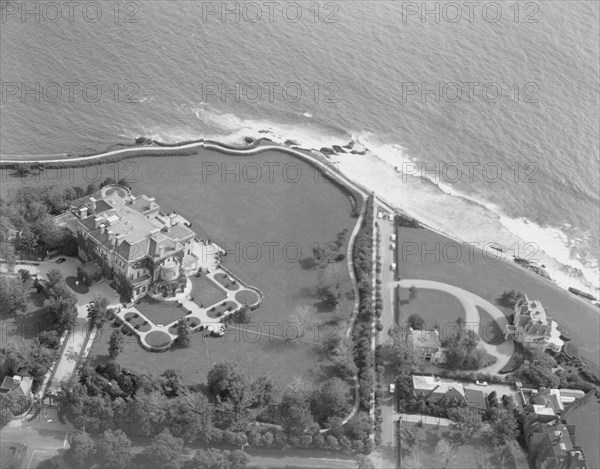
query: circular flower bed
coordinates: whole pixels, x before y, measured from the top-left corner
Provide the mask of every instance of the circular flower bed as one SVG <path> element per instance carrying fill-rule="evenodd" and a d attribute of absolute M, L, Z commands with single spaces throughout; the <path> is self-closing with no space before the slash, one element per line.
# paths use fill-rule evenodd
<path fill-rule="evenodd" d="M 150 347 L 158 349 L 163 349 L 170 345 L 172 340 L 170 336 L 166 333 L 161 331 L 154 331 L 147 334 L 144 338 L 144 340 Z"/>
<path fill-rule="evenodd" d="M 246 304 L 252 306 L 258 303 L 259 299 L 258 294 L 253 291 L 249 290 L 239 291 L 235 296 L 235 299 L 243 305 Z"/>
<path fill-rule="evenodd" d="M 70 276 L 65 279 L 65 281 L 70 288 L 74 291 L 79 294 L 87 294 L 89 291 L 89 289 L 83 282 L 79 281 L 79 283 L 77 278 L 72 276 Z M 78 282 L 78 285 L 75 283 Z"/>
<path fill-rule="evenodd" d="M 239 289 L 240 287 L 238 283 L 235 279 L 231 279 L 228 275 L 222 273 L 219 273 L 215 274 L 214 279 L 220 283 L 223 287 L 231 291 L 235 291 Z"/>
<path fill-rule="evenodd" d="M 238 307 L 237 303 L 230 301 L 225 301 L 220 304 L 209 309 L 207 313 L 210 318 L 217 318 L 221 317 L 225 314 L 235 311 Z"/>

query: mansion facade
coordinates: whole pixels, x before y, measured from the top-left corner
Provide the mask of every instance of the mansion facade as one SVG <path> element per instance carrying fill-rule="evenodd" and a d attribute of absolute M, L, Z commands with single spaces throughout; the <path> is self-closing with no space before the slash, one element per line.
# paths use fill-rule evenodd
<path fill-rule="evenodd" d="M 513 325 L 506 325 L 505 336 L 506 339 L 512 339 L 517 342 L 522 343 L 525 348 L 533 349 L 534 348 L 544 351 L 548 349 L 557 353 L 561 351 L 564 344 L 556 322 L 547 317 L 545 310 L 540 301 L 537 300 L 531 301 L 526 296 L 517 301 L 514 308 L 515 313 L 514 316 Z"/>
<path fill-rule="evenodd" d="M 197 242 L 189 222 L 176 213 L 164 214 L 155 200 L 145 195 L 134 196 L 126 188 L 119 186 L 105 186 L 98 192 L 75 201 L 68 212 L 58 217 L 57 222 L 69 229 L 77 239 L 78 254 L 84 263 L 98 265 L 104 276 L 113 280 L 120 291 L 133 300 L 140 298 L 149 293 L 172 293 L 185 282 L 185 278 L 198 269 L 198 258 L 194 252 L 194 247 Z"/>

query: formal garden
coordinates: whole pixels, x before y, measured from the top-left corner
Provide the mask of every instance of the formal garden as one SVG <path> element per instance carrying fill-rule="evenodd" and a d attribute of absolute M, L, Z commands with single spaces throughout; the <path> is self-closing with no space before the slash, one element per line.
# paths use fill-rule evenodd
<path fill-rule="evenodd" d="M 350 233 L 354 226 L 353 207 L 346 192 L 322 178 L 315 184 L 314 169 L 298 159 L 277 153 L 264 153 L 246 159 L 261 166 L 275 160 L 282 165 L 297 165 L 303 177 L 293 183 L 280 178 L 270 182 L 267 177 L 251 184 L 223 184 L 220 178 L 209 179 L 199 186 L 194 176 L 201 164 L 196 158 L 177 158 L 177 164 L 160 158 L 137 158 L 131 161 L 140 165 L 139 183 L 132 183 L 133 192 L 152 194 L 165 210 L 175 210 L 191 221 L 198 238 L 214 240 L 229 253 L 223 259 L 223 265 L 227 270 L 215 278 L 215 285 L 211 285 L 205 275 L 188 277 L 194 286 L 191 296 L 195 305 L 207 307 L 214 297 L 218 300 L 214 310 L 207 312 L 216 322 L 234 306 L 229 301 L 251 305 L 258 301 L 256 292 L 235 288 L 239 282 L 226 279 L 233 276 L 254 287 L 262 293 L 260 309 L 251 312 L 251 326 L 241 324 L 228 328 L 224 337 L 205 340 L 193 334 L 188 347 L 176 347 L 147 359 L 148 352 L 132 341 L 127 341 L 118 359 L 122 365 L 137 371 L 149 371 L 158 375 L 177 362 L 187 383 L 203 382 L 215 358 L 233 361 L 259 374 L 268 372 L 283 387 L 296 375 L 318 382 L 326 376 L 314 371 L 323 359 L 319 347 L 327 334 L 311 331 L 298 340 L 286 341 L 282 330 L 299 308 L 309 307 L 304 319 L 334 330 L 344 330 L 343 322 L 351 316 L 353 301 L 347 259 L 332 263 L 336 270 L 327 281 L 342 284 L 342 293 L 329 295 L 322 268 L 316 263 L 307 261 L 314 258 L 313 246 L 335 245 L 343 255 L 347 253 L 348 237 L 339 237 L 340 232 Z M 105 357 L 110 332 L 99 334 L 90 353 Z M 239 158 L 207 151 L 204 156 L 217 164 L 234 165 Z M 257 244 L 263 248 L 257 259 L 245 246 Z M 225 300 L 222 287 L 234 297 Z M 160 322 L 171 327 L 168 333 L 176 331 L 170 323 Z M 269 237 L 265 238 L 265 226 L 269 227 Z M 266 244 L 274 245 L 271 254 Z M 186 192 L 185 198 L 180 195 L 183 187 Z"/>

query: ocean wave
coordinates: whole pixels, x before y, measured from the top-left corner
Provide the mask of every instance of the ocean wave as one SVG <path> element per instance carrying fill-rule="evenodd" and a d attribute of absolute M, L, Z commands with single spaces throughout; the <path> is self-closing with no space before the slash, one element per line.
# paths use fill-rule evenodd
<path fill-rule="evenodd" d="M 377 135 L 369 132 L 343 132 L 338 129 L 326 129 L 308 123 L 304 125 L 276 123 L 265 119 L 245 119 L 231 113 L 218 113 L 203 102 L 188 109 L 202 125 L 196 130 L 193 125 L 188 129 L 149 129 L 147 136 L 172 143 L 178 141 L 203 137 L 231 144 L 243 143 L 246 137 L 258 138 L 266 137 L 278 143 L 294 142 L 299 146 L 318 150 L 324 147 L 343 146 L 352 143 L 352 149 L 365 154 L 336 153 L 330 157 L 345 174 L 372 190 L 392 205 L 441 232 L 465 242 L 475 242 L 481 245 L 492 243 L 501 247 L 504 251 L 518 257 L 528 254 L 523 249 L 535 249 L 535 259 L 542 264 L 558 285 L 566 289 L 573 286 L 596 295 L 600 293 L 600 275 L 594 253 L 586 253 L 585 248 L 590 234 L 569 235 L 559 228 L 539 225 L 524 217 L 512 218 L 499 206 L 480 196 L 465 193 L 448 184 L 418 171 L 405 174 L 400 169 L 419 162 L 410 156 L 400 144 L 382 142 Z"/>

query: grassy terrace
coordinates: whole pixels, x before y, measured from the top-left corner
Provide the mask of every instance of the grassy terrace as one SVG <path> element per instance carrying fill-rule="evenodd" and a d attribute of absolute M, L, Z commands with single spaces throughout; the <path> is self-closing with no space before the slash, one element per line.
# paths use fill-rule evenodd
<path fill-rule="evenodd" d="M 183 317 L 187 314 L 187 310 L 185 308 L 178 306 L 177 302 L 173 301 L 165 302 L 158 301 L 146 296 L 140 300 L 140 303 L 134 306 L 156 325 L 166 325 Z"/>
<path fill-rule="evenodd" d="M 600 316 L 597 309 L 578 300 L 557 286 L 522 268 L 512 262 L 489 262 L 477 248 L 471 261 L 469 251 L 465 247 L 461 259 L 455 262 L 448 262 L 442 255 L 437 261 L 433 255 L 426 256 L 423 260 L 419 254 L 405 257 L 406 262 L 402 262 L 401 248 L 398 252 L 398 266 L 400 278 L 419 278 L 448 283 L 472 292 L 495 304 L 498 297 L 506 290 L 519 290 L 526 293 L 530 299 L 539 299 L 543 304 L 550 317 L 567 326 L 572 340 L 577 343 L 581 354 L 598 364 L 600 360 L 600 349 L 597 332 L 600 327 Z M 441 246 L 452 241 L 447 237 L 426 229 L 399 228 L 398 233 L 399 248 L 404 243 L 414 242 L 420 247 L 424 245 L 427 250 L 434 250 L 437 242 Z M 510 309 L 497 305 L 507 316 L 513 313 Z"/>
<path fill-rule="evenodd" d="M 191 296 L 196 304 L 201 307 L 207 307 L 219 302 L 226 298 L 225 292 L 203 273 L 200 277 L 192 276 L 188 279 L 192 282 L 192 291 Z"/>
<path fill-rule="evenodd" d="M 175 348 L 164 353 L 148 355 L 134 340 L 128 341 L 118 359 L 121 364 L 134 370 L 160 373 L 176 366 L 189 384 L 205 381 L 207 373 L 214 363 L 230 359 L 255 375 L 268 374 L 284 387 L 294 375 L 302 376 L 311 381 L 318 380 L 314 372 L 320 358 L 315 342 L 320 343 L 327 334 L 307 334 L 302 342 L 288 342 L 267 336 L 271 327 L 271 336 L 281 336 L 291 312 L 298 306 L 315 305 L 318 311 L 310 321 L 324 322 L 333 316 L 331 309 L 323 306 L 317 295 L 318 273 L 307 260 L 313 256 L 312 248 L 317 242 L 321 247 L 336 240 L 337 234 L 346 228 L 351 233 L 357 220 L 351 216 L 352 206 L 347 194 L 331 183 L 315 177 L 314 169 L 300 160 L 278 152 L 268 152 L 260 155 L 237 157 L 207 151 L 198 156 L 182 157 L 128 159 L 127 164 L 135 164 L 137 182 L 132 184 L 134 194 L 146 193 L 156 199 L 163 211 L 175 210 L 190 221 L 199 238 L 215 240 L 229 251 L 224 265 L 236 277 L 260 290 L 264 297 L 262 305 L 252 313 L 252 332 L 228 331 L 223 339 L 214 338 L 203 342 L 199 334 L 193 334 L 191 348 L 185 349 Z M 230 169 L 252 163 L 254 176 L 258 167 L 262 169 L 262 177 L 256 182 L 245 182 L 242 169 L 237 183 L 235 175 L 218 174 L 202 178 L 203 161 Z M 105 359 L 109 334 L 100 334 L 91 352 Z M 342 309 L 351 315 L 353 301 L 350 295 L 344 297 Z M 345 259 L 340 265 L 344 281 L 350 281 Z M 88 182 L 76 178 L 83 173 L 76 168 L 74 185 L 86 186 Z M 349 235 L 340 251 L 346 254 Z M 257 259 L 257 244 L 262 250 Z M 281 323 L 280 328 L 266 323 Z M 269 164 L 273 170 L 271 178 L 268 170 Z"/>
<path fill-rule="evenodd" d="M 458 299 L 446 292 L 421 288 L 417 289 L 417 297 L 411 300 L 409 298 L 409 289 L 398 288 L 398 307 L 400 324 L 405 323 L 411 314 L 417 314 L 425 321 L 426 329 L 431 330 L 435 324 L 440 324 L 442 330 L 444 324 L 450 323 L 454 323 L 459 316 L 466 320 L 464 309 Z"/>

